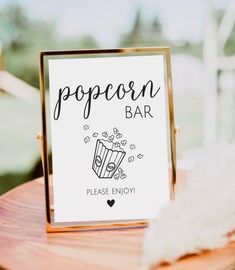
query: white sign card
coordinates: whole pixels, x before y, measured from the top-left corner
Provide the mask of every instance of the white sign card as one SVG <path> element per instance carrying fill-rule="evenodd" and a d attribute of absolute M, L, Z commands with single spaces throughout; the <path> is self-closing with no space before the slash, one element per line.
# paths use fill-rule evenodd
<path fill-rule="evenodd" d="M 52 149 L 54 216 L 54 222 L 87 222 L 143 220 L 156 218 L 160 210 L 169 200 L 170 195 L 169 156 L 169 120 L 168 88 L 166 76 L 166 62 L 165 55 L 160 53 L 148 55 L 115 55 L 107 56 L 97 54 L 93 57 L 52 58 L 48 60 L 51 139 Z"/>

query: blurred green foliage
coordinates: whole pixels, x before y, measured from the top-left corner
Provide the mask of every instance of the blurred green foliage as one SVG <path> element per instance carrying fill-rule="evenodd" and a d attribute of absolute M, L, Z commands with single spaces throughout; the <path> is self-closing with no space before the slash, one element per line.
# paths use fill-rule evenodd
<path fill-rule="evenodd" d="M 192 43 L 187 41 L 183 41 L 180 43 L 176 44 L 171 41 L 164 36 L 163 28 L 157 16 L 151 21 L 147 23 L 142 20 L 141 14 L 141 10 L 138 10 L 135 17 L 132 28 L 129 32 L 120 37 L 119 47 L 130 47 L 161 46 L 170 46 L 172 53 L 181 53 L 193 55 L 202 58 L 202 43 Z"/>
<path fill-rule="evenodd" d="M 22 7 L 18 5 L 10 5 L 0 11 L 0 43 L 2 43 L 5 69 L 21 79 L 38 88 L 38 52 L 44 50 L 70 49 L 87 48 L 97 48 L 98 46 L 97 42 L 89 35 L 66 40 L 58 39 L 56 35 L 55 26 L 56 24 L 52 22 L 30 20 L 26 15 Z"/>

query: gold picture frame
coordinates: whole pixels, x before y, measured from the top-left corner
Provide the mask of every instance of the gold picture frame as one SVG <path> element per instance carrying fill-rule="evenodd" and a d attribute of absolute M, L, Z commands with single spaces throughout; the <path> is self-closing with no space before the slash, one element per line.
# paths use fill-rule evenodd
<path fill-rule="evenodd" d="M 63 223 L 54 223 L 52 196 L 51 192 L 52 184 L 49 175 L 49 162 L 48 139 L 48 128 L 46 98 L 47 80 L 46 71 L 46 62 L 48 58 L 67 57 L 83 57 L 118 56 L 141 55 L 154 55 L 159 54 L 164 55 L 165 61 L 164 60 L 165 70 L 165 79 L 167 91 L 168 103 L 169 136 L 169 145 L 171 166 L 170 171 L 170 198 L 172 199 L 174 195 L 174 186 L 176 182 L 176 151 L 175 136 L 176 132 L 174 118 L 173 96 L 172 89 L 171 64 L 170 59 L 170 47 L 146 47 L 142 48 L 130 48 L 108 49 L 81 50 L 61 51 L 44 51 L 40 52 L 39 74 L 40 84 L 41 106 L 42 128 L 42 132 L 38 137 L 41 143 L 41 157 L 42 161 L 45 185 L 45 196 L 46 218 L 46 230 L 48 233 L 55 232 L 75 231 L 98 230 L 102 230 L 122 228 L 128 228 L 147 227 L 148 220 L 113 221 L 97 222 L 89 222 Z"/>

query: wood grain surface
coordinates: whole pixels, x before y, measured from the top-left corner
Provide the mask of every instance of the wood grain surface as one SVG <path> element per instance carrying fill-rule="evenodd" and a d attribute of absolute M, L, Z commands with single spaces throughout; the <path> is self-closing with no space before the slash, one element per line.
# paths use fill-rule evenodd
<path fill-rule="evenodd" d="M 59 233 L 45 234 L 45 219 L 44 206 L 43 183 L 42 179 L 37 179 L 20 186 L 0 197 L 0 269 L 38 269 L 42 270 L 47 269 L 67 269 L 92 270 L 96 269 L 103 270 L 133 270 L 138 269 L 142 253 L 142 243 L 145 229 L 86 232 Z M 173 264 L 154 268 L 164 270 L 230 270 L 235 269 L 235 243 L 233 242 L 225 248 L 216 250 L 212 252 L 206 252 L 199 256 L 189 256 Z"/>

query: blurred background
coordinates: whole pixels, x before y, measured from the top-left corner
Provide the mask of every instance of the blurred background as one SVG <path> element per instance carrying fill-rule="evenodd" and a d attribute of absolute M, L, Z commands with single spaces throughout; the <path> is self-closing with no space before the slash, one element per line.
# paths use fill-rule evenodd
<path fill-rule="evenodd" d="M 58 1 L 54 0 L 43 0 L 39 2 L 27 0 L 0 0 L 0 195 L 21 183 L 42 175 L 42 170 L 40 160 L 40 149 L 35 135 L 41 130 L 38 72 L 39 50 L 106 48 L 144 46 L 170 46 L 172 51 L 172 66 L 176 122 L 182 131 L 177 139 L 177 152 L 180 166 L 186 166 L 199 149 L 212 147 L 220 141 L 232 143 L 235 138 L 235 0 L 183 0 L 179 1 L 167 0 L 89 0 L 85 1 L 77 0 Z"/>

